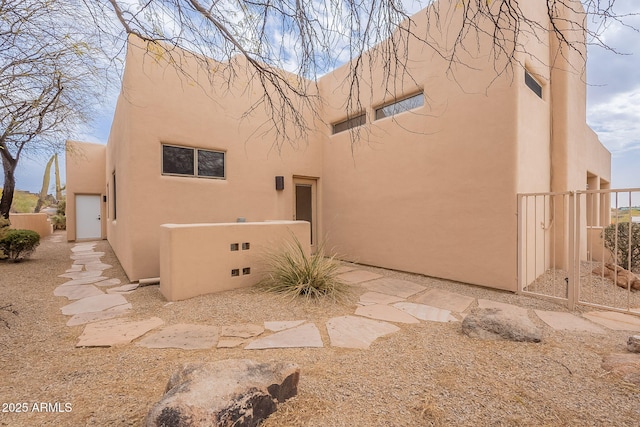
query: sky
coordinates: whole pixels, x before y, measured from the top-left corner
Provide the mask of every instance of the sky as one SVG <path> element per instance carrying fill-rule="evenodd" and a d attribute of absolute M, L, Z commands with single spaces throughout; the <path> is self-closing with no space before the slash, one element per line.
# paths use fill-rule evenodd
<path fill-rule="evenodd" d="M 640 188 L 640 71 L 640 33 L 616 23 L 608 27 L 603 33 L 604 42 L 618 51 L 618 54 L 596 46 L 589 47 L 587 66 L 587 122 L 598 135 L 600 140 L 612 154 L 612 177 L 611 188 Z M 105 144 L 108 138 L 118 93 L 114 93 L 105 97 L 101 110 L 93 122 L 89 124 L 87 131 L 77 136 L 81 140 Z M 24 158 L 20 160 L 16 174 L 16 189 L 39 193 L 42 184 L 42 180 L 47 158 Z M 615 10 L 619 13 L 640 13 L 640 5 L 637 0 L 617 0 Z M 640 16 L 629 18 L 627 22 L 640 29 Z M 62 179 L 64 183 L 64 156 L 60 156 Z"/>

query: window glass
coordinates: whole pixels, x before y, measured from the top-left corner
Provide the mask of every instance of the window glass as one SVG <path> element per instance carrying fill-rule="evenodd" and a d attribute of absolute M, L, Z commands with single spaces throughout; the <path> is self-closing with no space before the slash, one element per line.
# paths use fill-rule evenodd
<path fill-rule="evenodd" d="M 366 124 L 366 114 L 361 114 L 361 115 L 351 118 L 333 125 L 333 132 L 334 134 L 345 131 L 352 128 Z"/>
<path fill-rule="evenodd" d="M 167 174 L 194 175 L 194 149 L 181 147 L 163 145 L 162 168 L 162 172 Z"/>
<path fill-rule="evenodd" d="M 525 70 L 525 83 L 538 97 L 542 98 L 542 87 L 535 79 L 530 73 Z"/>
<path fill-rule="evenodd" d="M 423 106 L 424 104 L 424 97 L 423 93 L 415 95 L 376 109 L 375 115 L 375 119 L 378 120 L 383 118 L 392 116 L 399 113 Z"/>
<path fill-rule="evenodd" d="M 225 167 L 224 163 L 225 157 L 225 153 L 216 151 L 198 150 L 198 176 L 225 178 Z"/>

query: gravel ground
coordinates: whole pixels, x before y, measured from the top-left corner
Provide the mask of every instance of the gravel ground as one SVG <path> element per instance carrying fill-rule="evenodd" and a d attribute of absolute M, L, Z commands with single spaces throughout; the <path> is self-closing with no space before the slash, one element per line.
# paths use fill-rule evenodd
<path fill-rule="evenodd" d="M 258 361 L 291 360 L 301 366 L 299 395 L 285 403 L 262 425 L 267 426 L 440 426 L 565 425 L 637 426 L 640 419 L 640 389 L 606 373 L 600 366 L 604 354 L 624 351 L 629 333 L 612 331 L 606 334 L 556 332 L 545 326 L 542 344 L 474 340 L 460 333 L 460 323 L 401 325 L 401 331 L 374 342 L 368 351 L 333 348 L 264 350 L 220 349 L 205 350 L 149 349 L 130 344 L 112 348 L 74 348 L 83 326 L 69 327 L 59 309 L 68 303 L 66 298 L 53 296 L 53 290 L 67 279 L 56 277 L 70 267 L 70 244 L 44 240 L 31 259 L 18 264 L 0 263 L 0 306 L 11 304 L 17 315 L 3 309 L 0 314 L 9 327 L 0 324 L 1 405 L 0 426 L 117 426 L 140 425 L 150 406 L 160 398 L 170 374 L 182 363 L 247 357 Z M 329 342 L 324 322 L 331 317 L 353 313 L 358 295 L 365 291 L 358 287 L 347 304 L 288 302 L 275 296 L 246 289 L 205 296 L 167 305 L 156 286 L 148 286 L 126 296 L 135 308 L 133 318 L 161 317 L 166 324 L 193 323 L 223 326 L 250 321 L 310 319 L 320 328 L 325 344 Z M 565 311 L 564 307 L 538 299 L 415 275 L 367 267 L 360 268 L 465 295 L 516 304 L 526 308 Z M 104 274 L 128 282 L 105 240 L 100 242 L 94 250 L 107 252 L 102 261 L 115 266 Z M 53 412 L 34 412 L 33 404 L 45 402 Z M 6 412 L 24 404 L 29 408 L 26 413 Z"/>
<path fill-rule="evenodd" d="M 640 291 L 630 290 L 617 286 L 612 280 L 592 272 L 596 267 L 602 268 L 602 262 L 596 262 L 582 261 L 580 267 L 580 291 L 579 300 L 584 303 L 600 305 L 625 310 L 640 312 Z M 549 269 L 528 286 L 525 290 L 534 293 L 553 297 L 566 298 L 567 294 L 567 283 L 564 279 L 569 276 L 565 270 L 557 269 Z"/>

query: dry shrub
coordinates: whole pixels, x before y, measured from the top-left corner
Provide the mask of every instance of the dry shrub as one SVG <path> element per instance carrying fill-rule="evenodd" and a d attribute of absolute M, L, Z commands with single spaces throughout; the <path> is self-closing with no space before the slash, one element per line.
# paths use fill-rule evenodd
<path fill-rule="evenodd" d="M 324 253 L 324 245 L 319 245 L 317 252 L 309 256 L 298 239 L 293 236 L 293 243 L 287 241 L 281 250 L 266 254 L 267 273 L 265 278 L 259 283 L 259 287 L 267 291 L 282 294 L 290 298 L 303 297 L 310 300 L 326 298 L 339 302 L 344 301 L 348 295 L 349 290 L 348 285 L 337 278 L 340 263 L 335 260 L 335 255 L 327 258 Z"/>

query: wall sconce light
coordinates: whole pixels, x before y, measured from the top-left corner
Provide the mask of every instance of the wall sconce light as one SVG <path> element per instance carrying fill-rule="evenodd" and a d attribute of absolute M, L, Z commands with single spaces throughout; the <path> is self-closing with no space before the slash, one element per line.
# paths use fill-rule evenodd
<path fill-rule="evenodd" d="M 276 190 L 279 191 L 284 190 L 284 176 L 276 176 L 275 179 Z"/>

